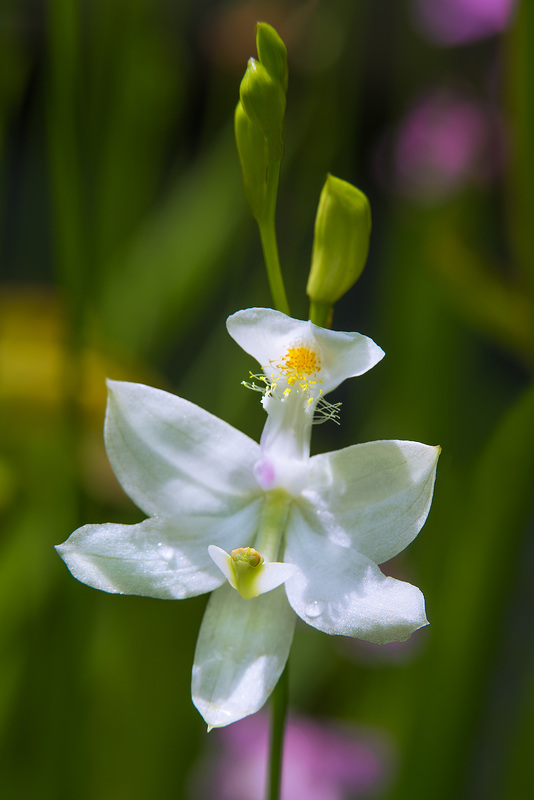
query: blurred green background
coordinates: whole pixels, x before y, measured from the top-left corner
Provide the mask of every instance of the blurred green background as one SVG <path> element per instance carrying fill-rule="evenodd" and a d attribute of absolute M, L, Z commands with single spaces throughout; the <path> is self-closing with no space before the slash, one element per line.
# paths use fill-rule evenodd
<path fill-rule="evenodd" d="M 329 0 L 325 2 L 218 2 L 210 0 L 0 0 L 0 789 L 4 798 L 198 798 L 190 778 L 222 733 L 209 734 L 190 701 L 190 669 L 205 598 L 175 603 L 100 594 L 73 581 L 52 548 L 83 522 L 138 521 L 143 517 L 120 491 L 107 464 L 102 439 L 106 376 L 144 382 L 177 392 L 258 438 L 264 421 L 258 399 L 239 385 L 253 366 L 224 332 L 225 316 L 242 307 L 271 304 L 256 230 L 244 200 L 232 128 L 239 83 L 249 56 L 255 54 L 254 23 L 260 18 L 277 27 L 288 48 L 290 77 L 278 220 L 281 257 L 294 316 L 307 316 L 305 293 L 317 201 L 327 171 L 356 184 L 370 197 L 374 226 L 368 265 L 357 286 L 337 305 L 334 327 L 369 334 L 388 354 L 377 368 L 331 397 L 343 401 L 342 426 L 320 426 L 313 441 L 317 451 L 380 438 L 412 439 L 443 446 L 434 503 L 426 528 L 407 552 L 383 569 L 422 587 L 431 624 L 399 647 L 364 646 L 298 627 L 291 662 L 291 708 L 317 718 L 343 720 L 384 739 L 393 755 L 378 796 L 398 799 L 523 798 L 531 781 L 531 752 L 534 745 L 534 591 L 530 570 L 534 554 L 534 60 L 534 4 L 490 1 L 494 22 L 460 25 L 478 5 L 472 0 L 436 0 L 442 15 L 435 19 L 424 0 Z"/>

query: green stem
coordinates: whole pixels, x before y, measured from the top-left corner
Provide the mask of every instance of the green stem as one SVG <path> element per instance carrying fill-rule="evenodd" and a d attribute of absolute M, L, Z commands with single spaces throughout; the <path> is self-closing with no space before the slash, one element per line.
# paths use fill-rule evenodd
<path fill-rule="evenodd" d="M 271 167 L 268 172 L 267 197 L 266 205 L 267 211 L 263 217 L 257 219 L 270 288 L 275 308 L 286 314 L 290 314 L 289 306 L 285 290 L 280 264 L 277 241 L 275 222 L 276 199 L 280 167 L 280 161 Z"/>
<path fill-rule="evenodd" d="M 269 770 L 266 800 L 279 800 L 282 771 L 283 746 L 288 700 L 288 663 L 281 675 L 271 697 L 272 711 Z"/>
<path fill-rule="evenodd" d="M 332 304 L 326 304 L 311 300 L 309 312 L 309 319 L 315 324 L 322 327 L 327 328 L 331 327 L 333 308 Z"/>

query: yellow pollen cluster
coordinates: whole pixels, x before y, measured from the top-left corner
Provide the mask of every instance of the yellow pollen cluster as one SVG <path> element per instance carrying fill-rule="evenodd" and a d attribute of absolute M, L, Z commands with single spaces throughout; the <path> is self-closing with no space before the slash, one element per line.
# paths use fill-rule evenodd
<path fill-rule="evenodd" d="M 249 547 L 241 547 L 232 551 L 231 558 L 234 563 L 243 563 L 247 564 L 251 567 L 256 567 L 262 564 L 264 560 L 260 553 L 253 548 Z"/>
<path fill-rule="evenodd" d="M 283 376 L 287 380 L 288 386 L 284 391 L 284 395 L 288 395 L 296 383 L 302 391 L 309 391 L 312 387 L 321 382 L 316 376 L 321 368 L 321 363 L 316 353 L 306 347 L 301 346 L 289 348 L 281 362 L 273 365 L 280 371 L 277 377 L 273 376 L 272 389 L 276 384 L 276 378 Z"/>

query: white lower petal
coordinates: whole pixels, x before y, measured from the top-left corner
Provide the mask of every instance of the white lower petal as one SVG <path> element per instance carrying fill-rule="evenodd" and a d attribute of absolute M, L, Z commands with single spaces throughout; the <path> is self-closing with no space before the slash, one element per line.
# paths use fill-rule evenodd
<path fill-rule="evenodd" d="M 417 587 L 384 575 L 374 563 L 351 548 L 337 545 L 310 528 L 295 507 L 289 521 L 285 561 L 296 565 L 298 571 L 285 585 L 289 602 L 297 614 L 308 624 L 326 633 L 349 636 L 380 644 L 405 640 L 417 629 L 427 624 L 423 595 Z"/>
<path fill-rule="evenodd" d="M 257 711 L 262 707 L 273 690 L 283 670 L 288 657 L 296 618 L 287 601 L 284 589 L 280 587 L 253 599 L 245 600 L 227 583 L 212 594 L 205 613 L 197 642 L 192 678 L 192 690 L 193 702 L 210 728 L 225 726 Z"/>
<path fill-rule="evenodd" d="M 203 517 L 182 517 L 176 520 L 150 518 L 136 525 L 106 524 L 84 526 L 73 533 L 66 542 L 55 547 L 75 578 L 92 587 L 105 592 L 140 595 L 164 599 L 180 599 L 206 593 L 221 585 L 224 578 L 208 554 L 208 545 L 215 540 L 231 550 L 244 542 L 253 541 L 259 513 L 259 503 L 257 502 L 226 518 Z"/>

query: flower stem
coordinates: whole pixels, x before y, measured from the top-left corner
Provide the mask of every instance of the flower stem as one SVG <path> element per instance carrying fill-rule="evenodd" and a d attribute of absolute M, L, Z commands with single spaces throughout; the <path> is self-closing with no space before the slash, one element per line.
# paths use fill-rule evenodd
<path fill-rule="evenodd" d="M 332 319 L 333 307 L 332 305 L 320 303 L 312 300 L 310 303 L 309 319 L 315 324 L 325 328 L 330 328 Z"/>
<path fill-rule="evenodd" d="M 283 280 L 280 264 L 275 224 L 276 199 L 280 167 L 280 161 L 268 169 L 266 214 L 257 219 L 270 289 L 274 305 L 277 310 L 289 315 L 290 311 Z"/>
<path fill-rule="evenodd" d="M 266 800 L 279 800 L 280 796 L 284 735 L 287 711 L 288 693 L 288 662 L 285 667 L 271 696 L 272 714 L 268 784 Z"/>

